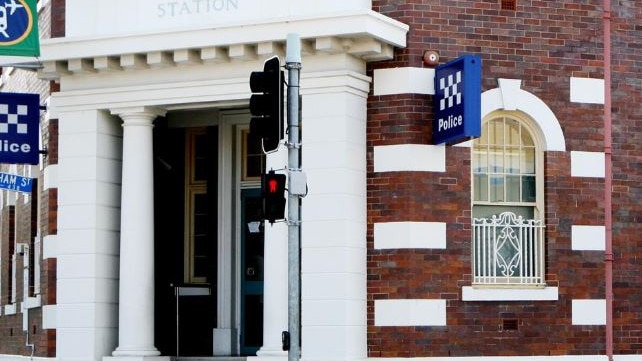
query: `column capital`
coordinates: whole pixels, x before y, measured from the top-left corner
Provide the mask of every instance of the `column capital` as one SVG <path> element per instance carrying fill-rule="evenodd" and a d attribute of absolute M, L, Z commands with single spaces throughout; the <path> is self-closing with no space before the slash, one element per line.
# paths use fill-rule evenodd
<path fill-rule="evenodd" d="M 354 94 L 367 99 L 370 89 L 371 78 L 362 73 L 349 70 L 337 70 L 335 71 L 323 71 L 307 73 L 302 77 L 301 93 L 304 97 L 308 95 L 339 93 L 346 92 Z"/>
<path fill-rule="evenodd" d="M 110 109 L 111 115 L 116 115 L 120 117 L 124 120 L 126 120 L 129 118 L 146 118 L 152 120 L 160 116 L 164 116 L 168 110 L 159 107 L 149 106 L 136 106 L 134 107 L 130 107 L 116 108 Z"/>

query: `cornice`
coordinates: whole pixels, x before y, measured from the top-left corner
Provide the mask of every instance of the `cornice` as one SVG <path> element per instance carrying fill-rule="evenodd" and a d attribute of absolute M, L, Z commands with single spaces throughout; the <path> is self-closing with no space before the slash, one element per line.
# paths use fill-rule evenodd
<path fill-rule="evenodd" d="M 302 40 L 302 56 L 345 53 L 366 61 L 392 59 L 394 47 L 405 47 L 408 26 L 372 11 L 365 11 L 328 17 L 253 24 L 241 24 L 216 28 L 187 29 L 161 33 L 137 34 L 95 38 L 60 38 L 43 40 L 41 47 L 42 53 L 39 77 L 53 81 L 63 76 L 91 73 L 128 71 L 134 69 L 173 67 L 197 64 L 260 60 L 271 54 L 284 54 L 287 33 L 298 33 Z"/>

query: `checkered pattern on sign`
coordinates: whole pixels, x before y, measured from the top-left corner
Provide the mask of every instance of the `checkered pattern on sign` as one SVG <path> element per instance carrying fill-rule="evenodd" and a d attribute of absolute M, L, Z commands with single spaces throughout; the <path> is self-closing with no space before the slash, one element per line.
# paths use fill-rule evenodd
<path fill-rule="evenodd" d="M 457 71 L 455 74 L 450 74 L 446 77 L 439 78 L 439 87 L 443 92 L 443 97 L 440 101 L 440 111 L 453 106 L 461 104 L 461 93 L 458 85 L 462 82 L 462 77 L 461 71 Z"/>
<path fill-rule="evenodd" d="M 28 134 L 28 125 L 25 123 L 21 123 L 21 118 L 28 115 L 28 105 L 17 105 L 16 112 L 12 114 L 9 110 L 9 104 L 0 104 L 0 134 L 7 134 L 12 127 L 15 134 Z"/>

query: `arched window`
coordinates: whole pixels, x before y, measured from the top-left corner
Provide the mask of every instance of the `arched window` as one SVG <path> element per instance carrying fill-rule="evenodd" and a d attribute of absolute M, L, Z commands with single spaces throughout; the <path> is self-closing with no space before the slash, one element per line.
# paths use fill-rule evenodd
<path fill-rule="evenodd" d="M 519 112 L 496 111 L 488 115 L 482 125 L 482 136 L 473 142 L 472 170 L 473 224 L 473 264 L 474 284 L 544 284 L 544 277 L 543 206 L 543 154 L 541 137 L 528 118 Z"/>
<path fill-rule="evenodd" d="M 542 181 L 538 182 L 538 175 L 541 180 L 542 152 L 536 137 L 524 118 L 498 111 L 498 114 L 493 114 L 483 123 L 481 137 L 473 141 L 473 217 L 488 217 L 508 210 L 529 219 L 539 218 L 542 208 L 539 200 L 543 193 L 541 187 Z"/>

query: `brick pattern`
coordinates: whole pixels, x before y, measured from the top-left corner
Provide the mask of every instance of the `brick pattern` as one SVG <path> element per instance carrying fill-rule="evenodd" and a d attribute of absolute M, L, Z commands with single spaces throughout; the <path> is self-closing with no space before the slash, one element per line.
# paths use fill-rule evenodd
<path fill-rule="evenodd" d="M 11 279 L 15 277 L 17 281 L 16 285 L 17 303 L 23 302 L 23 267 L 24 257 L 18 256 L 16 262 L 16 275 L 11 275 L 10 260 L 15 251 L 13 246 L 14 242 L 30 244 L 33 252 L 34 238 L 39 230 L 41 236 L 56 234 L 56 221 L 57 193 L 55 189 L 42 191 L 43 177 L 39 174 L 36 185 L 39 191 L 27 196 L 13 192 L 3 192 L 3 201 L 4 207 L 0 212 L 0 246 L 2 263 L 0 269 L 2 284 L 0 304 L 3 308 L 10 303 L 11 288 Z M 29 322 L 27 332 L 22 329 L 23 315 L 19 306 L 15 315 L 7 315 L 4 311 L 0 317 L 0 354 L 29 356 L 31 352 L 30 348 L 25 346 L 28 331 L 29 342 L 35 344 L 34 355 L 41 357 L 55 357 L 55 330 L 42 330 L 42 308 L 29 309 Z M 39 80 L 35 72 L 18 69 L 3 69 L 1 91 L 6 92 L 28 92 L 41 94 L 41 104 L 44 105 L 46 99 L 51 92 L 53 83 Z M 40 262 L 40 285 L 42 305 L 55 304 L 56 286 L 56 261 L 49 259 Z M 41 123 L 42 142 L 50 153 L 43 160 L 43 167 L 57 163 L 57 121 L 53 120 Z M 53 0 L 40 11 L 39 16 L 40 38 L 47 38 L 51 37 L 52 14 L 51 9 L 52 3 L 63 4 L 58 9 L 57 15 L 63 14 L 62 20 L 64 24 L 64 1 Z M 17 198 L 14 206 L 7 206 L 7 199 L 10 195 Z M 18 174 L 24 174 L 24 166 L 17 165 Z M 5 172 L 9 171 L 8 165 L 2 165 L 1 170 Z M 40 217 L 39 229 L 36 217 Z M 33 296 L 33 288 L 28 293 Z M 34 287 L 32 280 L 30 287 Z M 64 25 L 62 30 L 64 35 Z"/>
<path fill-rule="evenodd" d="M 431 140 L 432 97 L 414 95 L 370 96 L 368 102 L 368 347 L 370 357 L 393 357 L 603 354 L 605 349 L 605 326 L 571 326 L 571 300 L 576 299 L 604 299 L 604 252 L 571 251 L 571 225 L 604 225 L 604 179 L 570 177 L 570 151 L 603 152 L 603 109 L 601 105 L 578 104 L 569 102 L 569 80 L 570 76 L 603 78 L 602 39 L 602 1 L 516 1 L 516 10 L 502 10 L 498 0 L 411 0 L 402 2 L 391 0 L 373 0 L 373 9 L 410 25 L 407 49 L 397 49 L 393 60 L 368 64 L 368 70 L 406 66 L 423 67 L 421 56 L 425 50 L 437 50 L 443 63 L 466 53 L 480 54 L 483 60 L 483 91 L 497 87 L 496 78 L 521 79 L 523 89 L 542 99 L 553 111 L 560 122 L 566 141 L 567 152 L 548 152 L 545 156 L 546 279 L 549 286 L 559 286 L 559 300 L 555 302 L 461 302 L 461 286 L 470 285 L 470 148 L 448 147 L 446 153 L 447 170 L 443 173 L 409 172 L 374 173 L 372 153 L 374 146 L 411 143 L 429 144 Z M 641 33 L 638 25 L 642 19 L 642 2 L 613 2 L 613 184 L 615 264 L 614 273 L 615 353 L 642 353 L 642 300 L 637 294 L 642 285 L 641 273 L 642 244 L 639 238 L 642 207 L 640 200 L 642 138 L 642 85 L 639 74 Z M 373 223 L 393 221 L 426 221 L 447 222 L 447 250 L 375 250 L 373 246 Z M 447 327 L 374 327 L 374 299 L 426 298 L 447 300 Z"/>
<path fill-rule="evenodd" d="M 51 34 L 51 38 L 65 37 L 65 16 L 66 0 L 51 0 L 51 19 L 50 24 Z"/>

